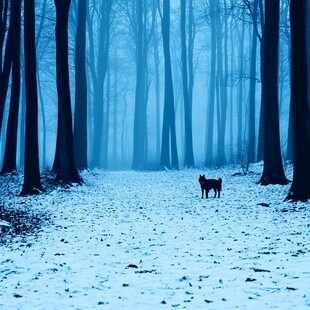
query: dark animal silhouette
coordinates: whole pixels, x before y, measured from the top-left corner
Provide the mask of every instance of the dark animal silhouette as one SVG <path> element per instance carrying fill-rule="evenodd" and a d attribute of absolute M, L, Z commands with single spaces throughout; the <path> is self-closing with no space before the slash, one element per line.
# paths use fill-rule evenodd
<path fill-rule="evenodd" d="M 204 190 L 206 194 L 206 198 L 208 198 L 208 193 L 210 189 L 213 189 L 215 194 L 214 197 L 215 199 L 217 192 L 218 194 L 218 198 L 220 198 L 220 192 L 222 189 L 222 180 L 220 177 L 218 180 L 214 179 L 207 179 L 206 180 L 205 175 L 200 175 L 198 180 L 200 184 L 201 188 L 202 196 L 201 198 L 203 198 L 204 194 Z"/>

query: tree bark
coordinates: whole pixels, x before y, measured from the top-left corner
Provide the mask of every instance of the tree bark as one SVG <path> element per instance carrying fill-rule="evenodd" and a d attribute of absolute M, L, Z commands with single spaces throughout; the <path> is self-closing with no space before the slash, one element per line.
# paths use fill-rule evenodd
<path fill-rule="evenodd" d="M 255 108 L 256 86 L 256 66 L 257 44 L 257 36 L 256 32 L 257 26 L 257 20 L 258 0 L 254 0 L 253 9 L 253 17 L 252 15 L 253 20 L 252 41 L 251 51 L 250 72 L 250 88 L 249 92 L 250 92 L 249 112 L 248 135 L 248 159 L 249 163 L 255 162 Z"/>
<path fill-rule="evenodd" d="M 165 65 L 165 73 L 164 108 L 163 122 L 162 135 L 162 141 L 161 154 L 160 165 L 162 168 L 175 169 L 179 169 L 179 165 L 178 158 L 176 138 L 175 119 L 174 100 L 174 96 L 172 76 L 171 62 L 170 47 L 170 0 L 164 0 L 163 3 L 162 31 L 163 39 L 163 45 Z M 170 159 L 170 151 L 171 153 L 171 162 Z"/>
<path fill-rule="evenodd" d="M 259 182 L 261 185 L 278 184 L 287 184 L 288 181 L 284 173 L 281 154 L 280 144 L 279 123 L 278 100 L 278 56 L 279 34 L 279 0 L 270 0 L 265 3 L 265 20 L 264 35 L 263 82 L 263 94 L 264 116 L 264 168 L 262 176 Z"/>
<path fill-rule="evenodd" d="M 310 154 L 308 124 L 309 123 L 308 116 L 309 107 L 308 106 L 308 95 L 307 91 L 308 83 L 308 78 L 306 38 L 306 16 L 307 0 L 291 0 L 290 12 L 291 34 L 291 74 L 292 78 L 291 91 L 292 116 L 293 136 L 293 160 L 294 164 L 293 181 L 288 195 L 286 200 L 299 201 L 307 201 L 310 197 L 310 165 L 309 158 Z"/>
<path fill-rule="evenodd" d="M 181 0 L 181 50 L 182 72 L 183 99 L 184 105 L 184 113 L 185 135 L 185 150 L 184 167 L 193 167 L 194 165 L 193 143 L 192 130 L 192 103 L 190 99 L 189 91 L 188 72 L 187 67 L 188 69 L 188 55 L 186 43 L 186 0 Z"/>
<path fill-rule="evenodd" d="M 159 55 L 159 37 L 157 34 L 157 23 L 155 20 L 155 26 L 153 47 L 154 49 L 153 55 L 154 55 L 155 76 L 155 92 L 156 108 L 155 106 L 156 112 L 155 111 L 156 119 L 156 159 L 158 159 L 159 161 L 160 155 L 160 139 L 161 141 L 160 134 L 160 85 L 160 81 L 159 66 L 160 62 Z"/>
<path fill-rule="evenodd" d="M 1 50 L 0 54 L 1 58 L 0 63 L 1 64 L 0 71 L 0 135 L 2 129 L 4 109 L 6 100 L 9 83 L 9 79 L 11 71 L 12 63 L 12 54 L 11 52 L 14 47 L 13 42 L 14 38 L 11 36 L 13 35 L 7 36 L 4 58 L 2 53 L 3 46 L 5 39 L 5 35 L 7 27 L 8 7 L 8 0 L 5 0 L 4 7 L 0 7 L 1 11 L 0 10 L 1 15 L 0 32 L 0 50 Z"/>
<path fill-rule="evenodd" d="M 209 9 L 210 19 L 210 29 L 211 43 L 210 72 L 209 102 L 207 112 L 206 138 L 206 143 L 205 150 L 206 148 L 205 161 L 205 166 L 210 167 L 213 163 L 213 143 L 214 119 L 215 97 L 215 80 L 216 58 L 216 46 L 217 48 L 216 39 L 216 18 L 217 18 L 215 10 L 214 1 L 210 1 Z"/>
<path fill-rule="evenodd" d="M 66 183 L 81 183 L 81 179 L 75 165 L 73 150 L 72 116 L 71 107 L 71 100 L 69 82 L 68 53 L 68 17 L 71 0 L 55 0 L 56 12 L 56 68 L 57 82 L 58 104 L 58 117 L 57 136 L 55 157 L 53 169 L 57 174 L 57 179 L 58 179 Z"/>
<path fill-rule="evenodd" d="M 265 113 L 264 108 L 264 104 L 263 91 L 261 91 L 261 101 L 260 112 L 259 127 L 258 140 L 257 157 L 256 161 L 258 162 L 263 160 L 264 158 L 264 117 Z M 259 2 L 259 10 L 261 18 L 262 36 L 260 43 L 260 70 L 261 82 L 263 86 L 264 72 L 263 74 L 264 68 L 264 64 L 263 66 L 264 60 L 264 32 L 265 24 L 263 8 L 263 0 L 258 0 Z"/>
<path fill-rule="evenodd" d="M 21 81 L 20 68 L 20 55 L 21 45 L 20 41 L 21 29 L 21 1 L 11 1 L 11 15 L 10 22 L 9 35 L 12 36 L 12 49 L 10 52 L 12 55 L 12 82 L 11 91 L 10 106 L 8 122 L 7 126 L 6 139 L 6 144 L 3 163 L 1 174 L 13 172 L 16 170 L 17 142 L 18 117 L 20 96 L 20 85 Z"/>
<path fill-rule="evenodd" d="M 25 154 L 24 177 L 23 189 L 19 195 L 37 194 L 41 191 L 43 191 L 40 178 L 39 160 L 38 137 L 38 98 L 37 91 L 36 68 L 35 34 L 35 19 L 34 0 L 24 0 L 24 42 L 25 64 L 26 101 L 26 117 L 25 140 Z"/>
<path fill-rule="evenodd" d="M 244 44 L 245 28 L 245 24 L 243 21 L 242 26 L 241 33 L 239 37 L 238 60 L 239 81 L 238 88 L 238 92 L 237 115 L 237 155 L 239 160 L 243 160 L 242 159 L 244 155 L 243 150 L 243 133 L 244 135 L 243 128 L 243 120 L 242 115 L 243 117 L 244 91 L 244 82 L 243 84 L 244 78 L 244 66 L 245 68 L 244 61 L 245 63 L 243 46 Z"/>
<path fill-rule="evenodd" d="M 104 115 L 104 87 L 106 75 L 108 67 L 109 48 L 110 40 L 110 16 L 112 5 L 112 0 L 102 0 L 101 9 L 100 11 L 99 40 L 97 61 L 97 65 L 95 69 L 95 63 L 93 37 L 92 25 L 89 22 L 90 36 L 90 54 L 91 72 L 94 83 L 94 102 L 93 117 L 94 121 L 93 128 L 94 135 L 93 137 L 92 160 L 92 167 L 101 167 L 102 143 Z"/>
<path fill-rule="evenodd" d="M 147 57 L 144 46 L 146 44 L 145 39 L 145 32 L 146 30 L 144 24 L 144 6 L 146 5 L 145 1 L 138 0 L 136 3 L 136 32 L 136 78 L 135 101 L 134 128 L 133 137 L 133 155 L 132 168 L 136 170 L 144 169 L 147 161 L 146 154 L 146 127 L 145 129 L 146 121 L 146 103 L 145 99 L 146 81 L 146 75 Z"/>
<path fill-rule="evenodd" d="M 86 14 L 88 2 L 87 0 L 78 0 L 78 22 L 76 34 L 75 61 L 75 104 L 74 127 L 74 157 L 77 169 L 86 169 L 88 165 L 87 162 L 87 90 L 86 67 L 86 56 L 85 52 L 86 48 Z"/>
<path fill-rule="evenodd" d="M 227 108 L 227 92 L 226 73 L 224 77 L 223 61 L 227 62 L 227 36 L 223 47 L 223 19 L 219 16 L 216 23 L 217 33 L 217 73 L 219 85 L 219 104 L 218 115 L 219 113 L 218 122 L 218 132 L 217 151 L 216 162 L 217 166 L 222 166 L 226 164 L 225 147 L 225 136 Z M 221 12 L 221 6 L 218 0 L 216 6 L 216 11 Z M 225 26 L 225 34 L 227 31 L 227 26 Z M 224 49 L 224 55 L 222 54 Z"/>

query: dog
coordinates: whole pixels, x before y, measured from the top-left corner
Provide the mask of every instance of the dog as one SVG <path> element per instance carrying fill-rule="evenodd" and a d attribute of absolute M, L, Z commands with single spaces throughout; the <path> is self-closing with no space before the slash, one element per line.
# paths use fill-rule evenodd
<path fill-rule="evenodd" d="M 202 196 L 201 198 L 203 199 L 204 194 L 204 190 L 206 194 L 206 198 L 208 198 L 208 193 L 210 189 L 213 189 L 215 194 L 214 197 L 215 199 L 216 195 L 217 194 L 218 194 L 218 198 L 220 198 L 220 193 L 222 189 L 222 180 L 220 177 L 218 180 L 214 179 L 207 179 L 206 180 L 205 175 L 200 175 L 198 180 L 200 184 L 201 188 Z"/>

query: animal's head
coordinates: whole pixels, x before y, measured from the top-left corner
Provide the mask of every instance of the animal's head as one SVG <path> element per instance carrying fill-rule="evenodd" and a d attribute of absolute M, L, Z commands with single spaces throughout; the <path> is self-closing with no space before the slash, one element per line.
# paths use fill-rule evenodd
<path fill-rule="evenodd" d="M 200 175 L 198 180 L 200 184 L 204 183 L 206 179 L 205 176 L 206 175 Z"/>

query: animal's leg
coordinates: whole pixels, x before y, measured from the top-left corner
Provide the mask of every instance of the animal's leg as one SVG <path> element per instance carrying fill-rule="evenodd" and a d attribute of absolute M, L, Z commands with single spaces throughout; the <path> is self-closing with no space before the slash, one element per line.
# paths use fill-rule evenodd
<path fill-rule="evenodd" d="M 206 190 L 206 198 L 208 198 L 208 190 Z"/>
<path fill-rule="evenodd" d="M 215 187 L 214 190 L 214 198 L 216 198 L 217 191 Z"/>
<path fill-rule="evenodd" d="M 218 198 L 220 198 L 220 190 L 218 190 Z"/>
<path fill-rule="evenodd" d="M 201 199 L 203 199 L 204 194 L 204 190 L 205 189 L 201 188 L 202 195 Z"/>

